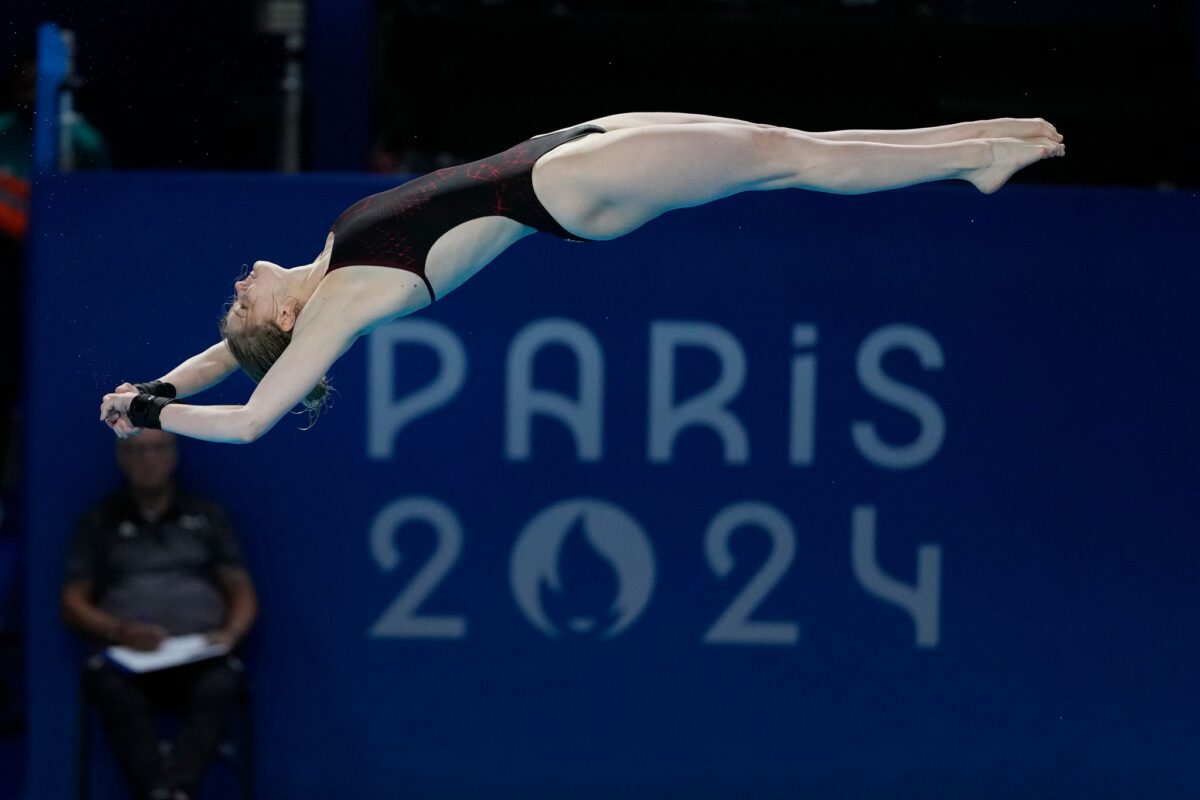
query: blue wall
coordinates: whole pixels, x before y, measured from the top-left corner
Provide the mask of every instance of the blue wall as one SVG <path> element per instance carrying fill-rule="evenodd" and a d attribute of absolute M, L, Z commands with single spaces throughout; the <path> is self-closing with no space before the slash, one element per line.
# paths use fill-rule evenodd
<path fill-rule="evenodd" d="M 185 480 L 226 503 L 240 527 L 263 599 L 263 617 L 247 648 L 254 673 L 261 797 L 582 798 L 1165 796 L 1200 792 L 1196 585 L 1197 453 L 1197 200 L 1194 194 L 1009 187 L 993 197 L 953 184 L 876 195 L 752 194 L 668 216 L 619 241 L 579 246 L 540 235 L 523 241 L 435 309 L 373 333 L 333 369 L 337 406 L 308 433 L 294 417 L 250 447 L 186 443 Z M 114 484 L 109 435 L 95 417 L 100 394 L 123 379 L 149 379 L 214 341 L 217 312 L 241 266 L 262 257 L 288 264 L 310 260 L 339 210 L 382 184 L 369 178 L 73 175 L 39 185 L 33 241 L 30 370 L 31 798 L 68 795 L 78 646 L 58 623 L 56 597 L 72 518 Z M 211 402 L 240 402 L 251 388 L 239 375 L 215 391 Z"/>

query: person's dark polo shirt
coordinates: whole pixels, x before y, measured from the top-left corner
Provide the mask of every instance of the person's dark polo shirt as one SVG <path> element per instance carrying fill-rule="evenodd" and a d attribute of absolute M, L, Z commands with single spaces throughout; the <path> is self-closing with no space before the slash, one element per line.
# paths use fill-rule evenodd
<path fill-rule="evenodd" d="M 68 582 L 93 581 L 93 598 L 101 609 L 123 620 L 159 624 L 172 635 L 206 632 L 223 626 L 228 607 L 217 572 L 222 567 L 244 568 L 244 557 L 221 509 L 208 501 L 180 494 L 167 512 L 156 524 L 143 520 L 128 493 L 121 491 L 88 512 L 79 520 L 68 558 L 66 576 Z"/>

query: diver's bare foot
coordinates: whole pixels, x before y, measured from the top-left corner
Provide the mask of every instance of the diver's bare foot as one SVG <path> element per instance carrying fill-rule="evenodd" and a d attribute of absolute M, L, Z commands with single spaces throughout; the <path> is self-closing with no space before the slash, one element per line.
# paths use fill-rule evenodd
<path fill-rule="evenodd" d="M 998 118 L 968 123 L 972 134 L 971 138 L 1019 138 L 1023 139 L 1046 138 L 1056 142 L 1063 142 L 1063 137 L 1052 124 L 1041 118 Z"/>
<path fill-rule="evenodd" d="M 1065 145 L 1048 138 L 1040 137 L 1036 138 L 1001 138 L 984 140 L 990 145 L 991 165 L 968 171 L 963 177 L 985 194 L 990 194 L 1000 189 L 1015 172 L 1041 159 L 1065 155 Z"/>

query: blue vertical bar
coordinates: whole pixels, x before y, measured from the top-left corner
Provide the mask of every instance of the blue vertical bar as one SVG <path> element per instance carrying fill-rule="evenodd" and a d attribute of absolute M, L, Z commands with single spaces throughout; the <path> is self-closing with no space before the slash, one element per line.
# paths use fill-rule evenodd
<path fill-rule="evenodd" d="M 30 714 L 27 737 L 26 772 L 26 798 L 62 796 L 70 785 L 64 771 L 54 769 L 66 747 L 62 744 L 70 738 L 61 721 L 50 720 L 31 712 L 39 698 L 61 695 L 63 687 L 52 683 L 44 663 L 44 652 L 33 644 L 40 634 L 31 632 L 26 654 Z M 54 23 L 43 23 L 38 27 L 33 142 L 33 174 L 40 193 L 57 170 L 59 117 L 58 93 L 67 71 L 67 51 L 60 29 Z M 27 549 L 28 567 L 27 598 L 33 598 L 40 581 L 46 579 L 49 569 L 35 558 L 36 548 L 30 545 Z M 44 628 L 48 616 L 42 607 L 30 600 L 26 609 L 28 631 L 35 632 Z M 24 348 L 27 360 L 32 353 L 36 339 L 32 335 L 34 314 L 31 310 L 27 312 Z M 32 310 L 33 282 L 28 280 L 24 288 L 26 308 Z M 22 504 L 25 510 L 36 508 L 28 482 Z M 29 237 L 29 263 L 33 263 L 38 242 L 32 231 Z M 33 467 L 36 449 L 31 447 L 25 454 L 24 465 L 27 470 Z M 32 397 L 27 383 L 22 402 L 29 408 Z M 39 219 L 31 200 L 30 211 L 32 220 Z"/>
<path fill-rule="evenodd" d="M 34 165 L 35 173 L 51 172 L 57 170 L 58 134 L 59 119 L 58 100 L 59 89 L 67 73 L 68 53 L 60 28 L 51 22 L 39 25 L 38 36 L 36 99 L 34 121 Z"/>
<path fill-rule="evenodd" d="M 52 23 L 43 23 L 38 28 L 33 142 L 34 158 L 35 199 L 45 192 L 47 181 L 54 181 L 58 170 L 60 113 L 59 108 L 59 91 L 67 74 L 69 53 L 60 28 Z M 68 715 L 56 720 L 30 713 L 27 740 L 26 798 L 66 796 L 70 786 L 69 771 L 62 769 L 62 753 L 68 751 L 70 738 Z M 32 645 L 38 634 L 31 634 L 26 655 L 29 703 L 32 710 L 36 698 L 63 696 L 64 687 L 49 676 L 53 673 L 46 669 L 44 650 Z M 38 548 L 31 546 L 27 548 L 28 568 L 27 597 L 34 597 L 36 587 L 44 585 L 45 580 L 56 580 L 50 567 L 34 558 Z M 27 631 L 42 631 L 53 614 L 34 602 L 27 602 Z M 34 317 L 29 310 L 25 333 L 26 359 L 30 357 L 36 340 L 31 334 Z M 28 240 L 30 264 L 40 243 L 32 230 Z M 24 288 L 26 307 L 32 310 L 33 282 L 28 280 Z M 22 505 L 25 510 L 36 508 L 28 484 Z M 37 448 L 29 447 L 25 456 L 25 469 L 32 467 Z M 26 390 L 23 399 L 26 408 L 31 408 L 32 394 Z M 30 213 L 35 225 L 39 215 L 31 202 Z"/>
<path fill-rule="evenodd" d="M 368 166 L 371 133 L 370 126 L 374 82 L 371 67 L 373 58 L 372 35 L 375 28 L 375 4 L 370 0 L 309 0 L 307 25 L 308 51 L 307 69 L 309 138 L 309 167 L 313 170 L 362 171 Z"/>

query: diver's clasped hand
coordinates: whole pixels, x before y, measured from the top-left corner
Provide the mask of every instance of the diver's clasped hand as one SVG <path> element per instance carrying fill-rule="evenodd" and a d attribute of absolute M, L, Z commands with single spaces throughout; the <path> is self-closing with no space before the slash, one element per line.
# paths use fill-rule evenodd
<path fill-rule="evenodd" d="M 162 408 L 174 402 L 177 395 L 177 388 L 171 383 L 160 380 L 133 384 L 125 382 L 116 387 L 113 394 L 104 395 L 99 416 L 120 439 L 137 435 L 144 428 L 160 428 L 159 418 Z"/>
<path fill-rule="evenodd" d="M 133 425 L 128 416 L 130 404 L 139 395 L 134 385 L 123 383 L 112 394 L 104 395 L 100 408 L 100 418 L 118 437 L 123 439 L 132 437 L 140 433 L 142 429 Z"/>

